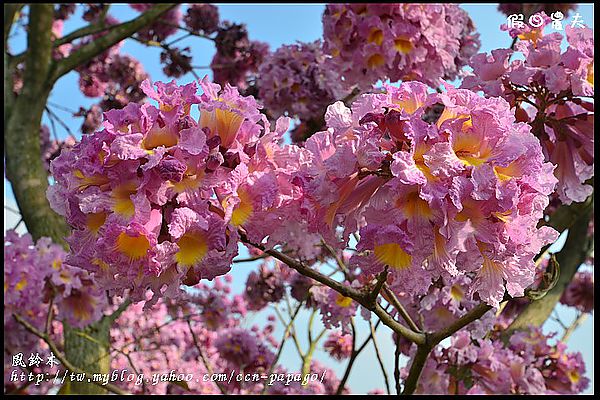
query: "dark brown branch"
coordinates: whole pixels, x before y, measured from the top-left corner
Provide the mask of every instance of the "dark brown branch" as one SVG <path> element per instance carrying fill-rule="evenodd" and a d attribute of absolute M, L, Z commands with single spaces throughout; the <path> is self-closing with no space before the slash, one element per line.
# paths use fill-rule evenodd
<path fill-rule="evenodd" d="M 472 322 L 482 317 L 485 313 L 489 311 L 492 307 L 484 303 L 482 303 L 477 306 L 468 312 L 460 318 L 449 325 L 432 334 L 428 337 L 429 341 L 434 345 L 436 345 L 443 340 L 448 337 L 452 335 Z"/>
<path fill-rule="evenodd" d="M 382 320 L 378 320 L 374 328 L 370 322 L 371 330 L 369 337 L 360 345 L 358 349 L 356 347 L 356 329 L 353 320 L 351 325 L 352 327 L 352 352 L 347 367 L 343 376 L 338 386 L 336 391 L 336 395 L 342 394 L 342 392 L 348 379 L 354 363 L 359 354 L 361 353 L 370 341 L 375 339 L 375 332 L 381 321 Z"/>
<path fill-rule="evenodd" d="M 400 354 L 401 356 L 400 347 L 400 336 L 396 336 L 396 343 L 394 358 L 394 374 L 396 394 L 400 395 L 401 394 L 400 371 Z"/>

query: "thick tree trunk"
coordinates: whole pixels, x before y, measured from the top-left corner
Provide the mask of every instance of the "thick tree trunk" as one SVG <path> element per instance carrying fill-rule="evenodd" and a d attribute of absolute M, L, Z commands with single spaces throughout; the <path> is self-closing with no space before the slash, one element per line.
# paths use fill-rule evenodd
<path fill-rule="evenodd" d="M 517 317 L 508 328 L 507 333 L 517 330 L 527 329 L 529 325 L 538 326 L 542 326 L 550 316 L 557 303 L 579 267 L 585 260 L 592 249 L 594 244 L 593 237 L 588 236 L 588 224 L 593 214 L 593 197 L 586 202 L 591 202 L 592 206 L 583 208 L 583 204 L 577 206 L 582 208 L 584 211 L 571 226 L 569 230 L 567 239 L 563 248 L 556 256 L 560 269 L 560 275 L 557 284 L 541 299 L 531 302 Z"/>
<path fill-rule="evenodd" d="M 4 134 L 6 169 L 6 175 L 11 184 L 20 211 L 28 231 L 35 240 L 45 236 L 66 247 L 65 239 L 70 230 L 64 219 L 51 209 L 46 198 L 48 177 L 41 158 L 39 132 L 42 116 L 50 93 L 55 82 L 63 75 L 157 19 L 176 4 L 160 4 L 133 20 L 112 28 L 107 35 L 84 46 L 66 59 L 54 63 L 52 57 L 52 31 L 54 4 L 30 4 L 27 39 L 27 49 L 24 59 L 23 87 L 18 97 L 12 94 L 12 76 L 15 66 L 7 52 L 7 39 L 15 14 L 23 5 L 5 5 L 4 34 L 5 130 Z M 114 318 L 106 317 L 96 323 L 81 329 L 71 327 L 64 323 L 65 349 L 67 359 L 75 366 L 89 373 L 110 373 L 109 330 Z M 61 393 L 96 394 L 107 393 L 101 387 L 89 383 L 85 382 L 71 382 L 61 389 Z"/>
<path fill-rule="evenodd" d="M 25 59 L 24 83 L 20 94 L 12 102 L 9 115 L 6 116 L 4 139 L 5 147 L 6 175 L 11 184 L 20 211 L 28 231 L 36 241 L 43 236 L 51 237 L 54 242 L 67 246 L 64 239 L 70 231 L 64 219 L 51 209 L 46 198 L 46 190 L 48 186 L 47 174 L 41 159 L 39 135 L 41 120 L 53 82 L 48 78 L 53 71 L 51 31 L 53 19 L 53 5 L 49 4 L 30 5 L 30 15 L 28 27 L 28 52 Z M 109 373 L 110 359 L 105 351 L 109 338 L 110 324 L 102 321 L 82 330 L 64 326 L 66 356 L 75 365 L 87 371 Z M 87 383 L 76 383 L 66 388 L 68 393 L 105 393 L 100 387 Z M 12 92 L 12 87 L 5 87 L 5 95 Z M 12 70 L 4 73 L 11 74 Z"/>
<path fill-rule="evenodd" d="M 83 382 L 72 381 L 65 383 L 65 386 L 61 389 L 61 393 L 70 394 L 106 394 L 107 392 L 100 387 L 87 382 L 87 378 L 92 378 L 93 373 L 100 373 L 105 374 L 110 372 L 110 353 L 109 349 L 110 343 L 110 327 L 112 320 L 104 317 L 103 319 L 82 329 L 78 329 L 71 327 L 65 322 L 63 322 L 64 330 L 64 341 L 65 355 L 69 361 L 83 370 L 88 374 Z"/>
<path fill-rule="evenodd" d="M 35 240 L 43 236 L 49 236 L 58 243 L 64 244 L 64 238 L 68 233 L 68 227 L 64 220 L 52 211 L 46 199 L 46 190 L 48 186 L 47 175 L 40 156 L 39 130 L 42 115 L 53 84 L 49 79 L 53 66 L 51 32 L 53 17 L 53 6 L 49 4 L 30 5 L 30 15 L 28 29 L 28 50 L 25 60 L 25 69 L 21 93 L 13 100 L 4 133 L 6 168 L 6 175 L 12 185 L 13 191 L 22 216 L 28 230 Z M 12 92 L 12 87 L 5 88 L 5 92 Z M 11 74 L 12 70 L 4 73 Z"/>

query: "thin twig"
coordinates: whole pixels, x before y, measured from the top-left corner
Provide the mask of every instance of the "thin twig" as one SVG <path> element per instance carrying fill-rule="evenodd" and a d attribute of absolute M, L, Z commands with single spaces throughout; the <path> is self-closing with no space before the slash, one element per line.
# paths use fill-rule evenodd
<path fill-rule="evenodd" d="M 400 369 L 399 362 L 401 352 L 400 351 L 400 336 L 396 334 L 396 343 L 394 363 L 394 374 L 395 384 L 396 394 L 399 395 L 401 394 L 400 373 Z"/>
<path fill-rule="evenodd" d="M 44 332 L 47 336 L 49 334 L 50 326 L 52 321 L 53 315 L 54 295 L 54 288 L 52 286 L 51 290 L 53 292 L 51 297 L 50 298 L 47 316 L 45 325 Z"/>
<path fill-rule="evenodd" d="M 296 348 L 299 355 L 303 362 L 305 356 L 300 346 L 298 339 L 296 335 L 294 324 L 294 321 L 290 321 L 291 327 L 290 331 L 290 335 L 292 338 Z M 287 325 L 277 306 L 274 306 L 275 311 L 277 315 L 281 322 L 285 325 Z"/>
<path fill-rule="evenodd" d="M 589 314 L 587 313 L 580 313 L 573 322 L 565 331 L 561 339 L 560 340 L 561 342 L 566 343 L 570 337 L 573 332 L 587 319 Z"/>
<path fill-rule="evenodd" d="M 369 325 L 371 332 L 372 341 L 375 351 L 376 357 L 380 366 L 382 374 L 383 375 L 386 388 L 386 391 L 389 396 L 390 392 L 390 389 L 388 376 L 384 366 L 383 362 L 377 342 L 376 337 L 376 328 L 369 320 Z"/>
<path fill-rule="evenodd" d="M 417 326 L 401 303 L 393 292 L 389 288 L 386 284 L 383 288 L 383 293 L 385 294 L 392 305 L 398 312 L 402 318 L 406 321 L 409 327 L 414 331 L 418 332 L 422 332 L 422 329 Z"/>
<path fill-rule="evenodd" d="M 372 328 L 370 334 L 364 342 L 356 349 L 356 331 L 353 319 L 351 320 L 352 334 L 353 343 L 352 344 L 352 351 L 350 359 L 342 379 L 340 382 L 336 391 L 336 395 L 341 395 L 344 388 L 354 363 L 359 354 L 362 352 L 369 342 L 375 338 L 375 332 L 381 321 L 382 320 L 378 320 L 374 328 L 369 320 L 369 323 Z"/>
<path fill-rule="evenodd" d="M 197 340 L 197 338 L 192 328 L 191 323 L 189 318 L 186 321 L 193 340 L 194 344 L 198 351 L 201 359 L 208 373 L 212 376 L 213 372 L 212 368 L 208 360 L 204 354 Z M 215 383 L 223 395 L 227 393 L 225 389 L 218 380 L 215 380 Z"/>
<path fill-rule="evenodd" d="M 260 255 L 252 257 L 241 259 L 235 259 L 234 258 L 233 263 L 242 263 L 251 262 L 266 258 L 271 256 L 270 255 L 265 253 Z"/>
<path fill-rule="evenodd" d="M 283 348 L 286 341 L 289 336 L 289 333 L 292 325 L 301 308 L 303 303 L 301 301 L 295 310 L 289 323 L 287 324 L 276 354 L 271 364 L 267 375 L 270 376 L 274 369 L 282 353 Z M 269 387 L 265 384 L 261 393 L 265 395 Z"/>
<path fill-rule="evenodd" d="M 76 138 L 69 126 L 52 111 L 47 107 L 45 107 L 45 109 L 51 117 L 55 118 L 58 123 L 67 131 L 68 135 L 72 137 L 73 139 L 77 139 Z"/>

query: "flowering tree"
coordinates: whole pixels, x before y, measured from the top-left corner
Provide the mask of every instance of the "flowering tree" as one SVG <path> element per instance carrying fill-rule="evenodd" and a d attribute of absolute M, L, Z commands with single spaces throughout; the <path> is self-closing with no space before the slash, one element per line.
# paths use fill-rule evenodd
<path fill-rule="evenodd" d="M 272 52 L 266 43 L 250 40 L 245 25 L 220 20 L 216 5 L 131 4 L 139 15 L 126 22 L 117 21 L 116 7 L 104 4 L 75 5 L 5 5 L 5 170 L 29 234 L 5 233 L 5 392 L 120 393 L 185 393 L 348 394 L 347 381 L 358 355 L 372 342 L 386 387 L 372 393 L 581 393 L 589 384 L 581 354 L 568 351 L 564 342 L 593 309 L 593 274 L 579 266 L 593 263 L 593 30 L 568 25 L 563 34 L 543 30 L 552 20 L 541 6 L 501 5 L 501 11 L 538 17 L 538 26 L 503 26 L 511 48 L 479 54 L 480 38 L 468 14 L 455 4 L 333 4 L 324 8 L 322 41 L 284 45 Z M 139 61 L 120 50 L 124 39 L 159 48 L 164 74 L 176 78 L 193 71 L 191 51 L 174 46 L 187 36 L 214 42 L 213 74 L 188 83 L 152 82 Z M 81 139 L 50 140 L 50 128 L 41 125 L 43 112 L 59 122 L 46 102 L 54 85 L 69 72 L 76 72 L 81 93 L 100 102 L 73 113 L 83 119 Z M 540 329 L 559 302 L 577 309 L 578 318 L 559 337 Z M 22 351 L 51 353 L 75 378 L 36 381 L 38 376 L 58 375 L 56 364 L 15 358 Z M 392 378 L 383 362 L 375 333 L 381 325 L 392 335 L 396 350 Z M 244 293 L 233 293 L 231 273 L 236 264 L 259 260 L 259 268 L 248 275 Z M 348 366 L 340 377 L 313 357 L 317 345 Z M 307 349 L 299 344 L 295 322 L 301 310 L 310 312 Z M 301 358 L 299 368 L 281 363 L 282 348 L 289 339 Z M 27 33 L 27 50 L 17 54 L 11 50 L 11 36 L 23 26 Z M 247 314 L 273 309 L 265 325 L 248 327 Z M 82 27 L 63 35 L 63 23 L 77 15 L 85 21 Z M 568 235 L 561 252 L 549 254 L 549 247 L 568 229 Z M 365 342 L 358 342 L 358 321 L 369 328 Z M 313 319 L 320 318 L 325 329 L 315 334 Z M 277 322 L 284 328 L 282 338 L 274 335 Z M 251 257 L 237 257 L 244 247 Z M 556 5 L 567 14 L 571 5 Z M 411 360 L 400 366 L 401 354 Z"/>

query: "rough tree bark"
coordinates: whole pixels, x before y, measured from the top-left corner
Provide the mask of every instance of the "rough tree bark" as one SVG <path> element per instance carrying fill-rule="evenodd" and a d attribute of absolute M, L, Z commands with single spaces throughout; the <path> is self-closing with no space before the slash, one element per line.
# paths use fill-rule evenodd
<path fill-rule="evenodd" d="M 594 245 L 593 237 L 588 236 L 588 224 L 593 215 L 593 194 L 586 202 L 570 206 L 583 211 L 572 219 L 567 239 L 563 248 L 556 256 L 560 269 L 560 275 L 557 284 L 541 299 L 531 302 L 527 306 L 517 317 L 511 324 L 507 330 L 508 335 L 511 331 L 526 329 L 529 325 L 539 326 L 543 325 L 550 316 L 557 303 L 579 267 L 585 260 Z"/>
<path fill-rule="evenodd" d="M 49 96 L 54 84 L 60 77 L 151 23 L 175 4 L 157 5 L 145 13 L 130 21 L 110 28 L 109 32 L 101 38 L 81 47 L 66 59 L 55 63 L 52 57 L 53 42 L 51 33 L 54 11 L 53 4 L 29 4 L 29 14 L 27 38 L 27 49 L 23 57 L 12 58 L 8 52 L 7 40 L 15 15 L 23 5 L 4 5 L 4 52 L 5 112 L 4 133 L 6 176 L 10 182 L 22 217 L 28 231 L 35 240 L 45 236 L 66 247 L 65 237 L 69 234 L 69 228 L 64 220 L 51 209 L 46 198 L 48 176 L 41 160 L 39 133 L 42 116 Z M 65 347 L 66 357 L 73 365 L 91 373 L 97 372 L 110 373 L 110 359 L 107 349 L 109 342 L 109 329 L 114 318 L 106 317 L 98 322 L 83 329 L 76 329 L 64 324 Z M 79 393 L 83 394 L 106 393 L 101 387 L 83 382 L 74 382 L 62 388 L 61 393 Z M 12 78 L 18 59 L 23 61 L 24 67 L 23 86 L 18 96 L 14 96 L 12 89 Z"/>

